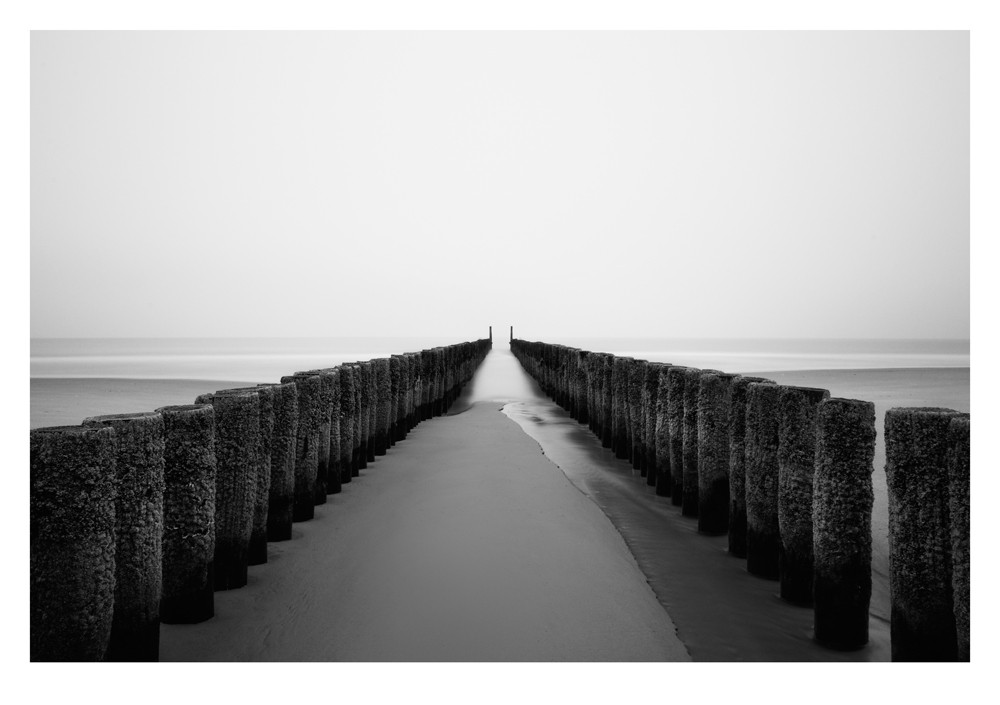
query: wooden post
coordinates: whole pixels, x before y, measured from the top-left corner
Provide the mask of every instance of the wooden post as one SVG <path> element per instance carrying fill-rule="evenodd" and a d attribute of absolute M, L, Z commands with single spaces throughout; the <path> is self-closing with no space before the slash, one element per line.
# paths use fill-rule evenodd
<path fill-rule="evenodd" d="M 729 553 L 740 558 L 747 558 L 746 547 L 747 521 L 745 478 L 746 480 L 746 461 L 745 442 L 747 397 L 749 385 L 753 383 L 773 384 L 771 380 L 759 377 L 748 377 L 738 376 L 732 381 L 729 421 L 730 438 L 729 491 L 730 502 L 729 519 Z"/>
<path fill-rule="evenodd" d="M 849 399 L 829 398 L 818 405 L 815 463 L 813 482 L 814 623 L 816 640 L 833 649 L 857 649 L 869 643 L 869 610 L 872 587 L 871 566 L 872 547 L 871 530 L 873 499 L 872 477 L 876 435 L 874 403 Z"/>
<path fill-rule="evenodd" d="M 267 541 L 272 542 L 290 540 L 292 535 L 298 420 L 298 392 L 295 384 L 290 382 L 271 384 L 260 384 L 274 389 L 273 414 L 274 422 L 271 447 L 270 482 L 268 490 Z"/>
<path fill-rule="evenodd" d="M 897 661 L 954 661 L 958 658 L 957 637 L 953 597 L 947 456 L 949 447 L 950 420 L 960 414 L 952 410 L 936 408 L 893 408 L 886 412 L 884 426 L 886 445 L 886 475 L 889 494 L 889 526 L 892 660 Z"/>
<path fill-rule="evenodd" d="M 210 404 L 166 406 L 155 410 L 162 416 L 164 427 L 164 482 L 162 557 L 162 593 L 159 611 L 160 623 L 173 624 L 198 623 L 214 617 L 214 576 L 212 570 L 215 542 L 215 529 L 214 525 L 216 468 L 214 433 L 214 409 Z"/>
<path fill-rule="evenodd" d="M 778 519 L 778 461 L 779 425 L 778 403 L 779 391 L 777 384 L 751 383 L 748 388 L 746 415 L 745 448 L 746 457 L 745 472 L 745 486 L 747 529 L 747 570 L 752 574 L 771 579 L 779 579 L 778 561 L 780 542 Z"/>
<path fill-rule="evenodd" d="M 950 453 L 949 458 L 949 507 L 951 534 L 953 597 L 958 646 L 957 661 L 970 661 L 970 478 L 971 420 L 968 416 L 952 418 L 949 428 Z"/>
<path fill-rule="evenodd" d="M 112 628 L 116 564 L 115 558 L 116 432 L 112 427 L 61 426 L 31 429 L 30 437 L 30 661 L 101 661 L 107 651 Z"/>
<path fill-rule="evenodd" d="M 91 417 L 84 420 L 83 426 L 110 426 L 115 429 L 117 498 L 115 503 L 116 541 L 115 557 L 116 575 L 112 628 L 105 661 L 157 661 L 159 653 L 159 606 L 162 589 L 162 561 L 164 462 L 164 426 L 162 416 L 155 412 L 140 412 L 133 414 L 119 414 Z"/>
<path fill-rule="evenodd" d="M 828 390 L 779 385 L 778 514 L 780 540 L 779 549 L 779 570 L 781 585 L 781 597 L 791 603 L 811 607 L 813 599 L 813 536 L 812 519 L 817 409 L 820 403 L 830 397 Z"/>
<path fill-rule="evenodd" d="M 729 461 L 730 457 L 729 422 L 729 411 L 731 403 L 732 383 L 736 375 L 712 373 L 705 373 L 700 376 L 698 404 L 698 532 L 710 535 L 728 535 L 729 525 Z"/>

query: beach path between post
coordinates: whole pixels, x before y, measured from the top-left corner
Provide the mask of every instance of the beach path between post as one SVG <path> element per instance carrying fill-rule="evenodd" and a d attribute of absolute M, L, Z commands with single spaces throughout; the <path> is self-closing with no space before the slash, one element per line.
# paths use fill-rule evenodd
<path fill-rule="evenodd" d="M 317 506 L 315 520 L 294 525 L 293 540 L 269 544 L 268 564 L 250 567 L 248 586 L 216 594 L 216 617 L 198 625 L 162 625 L 160 660 L 207 661 L 687 661 L 691 658 L 619 533 L 598 507 L 571 484 L 562 471 L 543 455 L 538 444 L 501 411 L 500 400 L 460 405 L 462 413 L 425 421 L 324 505 Z"/>

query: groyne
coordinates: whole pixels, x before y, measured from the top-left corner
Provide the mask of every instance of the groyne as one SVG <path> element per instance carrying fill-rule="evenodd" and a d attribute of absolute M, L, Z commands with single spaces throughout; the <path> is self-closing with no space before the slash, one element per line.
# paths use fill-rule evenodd
<path fill-rule="evenodd" d="M 419 422 L 446 413 L 493 345 L 490 338 L 288 375 L 278 383 L 204 393 L 192 405 L 163 407 L 154 411 L 87 418 L 82 425 L 31 429 L 31 661 L 158 660 L 159 622 L 190 623 L 213 618 L 212 593 L 217 590 L 240 588 L 247 583 L 248 567 L 267 562 L 267 541 L 291 540 L 291 522 L 313 520 L 313 507 L 341 490 L 379 455 L 384 455 Z"/>
<path fill-rule="evenodd" d="M 646 462 L 646 482 L 654 487 L 653 496 L 667 498 L 706 535 L 729 533 L 729 555 L 747 561 L 747 571 L 780 582 L 780 596 L 791 605 L 813 607 L 815 641 L 830 649 L 858 649 L 867 645 L 871 580 L 871 525 L 875 416 L 872 402 L 830 397 L 828 390 L 777 385 L 771 380 L 658 363 L 658 385 L 647 380 L 651 362 L 555 344 L 511 338 L 511 350 L 526 371 L 552 399 L 580 423 L 586 423 L 616 457 L 643 473 L 634 455 L 655 459 L 655 470 Z M 892 605 L 892 660 L 969 661 L 969 416 L 946 409 L 894 408 L 885 414 Z M 655 392 L 656 403 L 636 403 L 632 369 L 650 399 Z M 722 490 L 723 476 L 728 475 L 728 493 Z"/>

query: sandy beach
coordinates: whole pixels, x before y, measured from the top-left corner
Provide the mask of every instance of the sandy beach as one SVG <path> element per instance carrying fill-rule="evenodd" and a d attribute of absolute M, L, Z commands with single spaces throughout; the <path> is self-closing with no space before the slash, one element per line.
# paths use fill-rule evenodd
<path fill-rule="evenodd" d="M 777 583 L 748 575 L 744 562 L 727 555 L 725 537 L 703 537 L 668 499 L 656 497 L 637 472 L 610 454 L 589 431 L 543 395 L 505 347 L 494 349 L 446 416 L 424 422 L 317 511 L 314 521 L 295 524 L 293 541 L 269 544 L 269 563 L 251 568 L 248 587 L 216 594 L 216 617 L 202 625 L 162 626 L 161 660 L 382 661 L 596 661 L 683 660 L 732 661 L 889 661 L 887 507 L 881 422 L 887 407 L 937 405 L 969 410 L 969 369 L 843 370 L 759 373 L 781 383 L 825 387 L 833 394 L 875 401 L 879 437 L 873 477 L 876 495 L 873 523 L 873 592 L 869 647 L 851 653 L 821 649 L 811 638 L 812 612 L 780 601 Z M 198 393 L 247 383 L 203 380 L 33 379 L 31 427 L 78 422 L 88 415 L 142 410 L 191 401 Z"/>
<path fill-rule="evenodd" d="M 326 504 L 317 507 L 315 520 L 294 525 L 293 541 L 269 544 L 269 563 L 251 568 L 247 588 L 216 594 L 216 618 L 197 625 L 162 625 L 161 661 L 677 661 L 690 659 L 667 613 L 662 610 L 621 537 L 597 507 L 575 489 L 520 428 L 500 412 L 501 403 L 480 402 L 460 414 L 425 421 Z"/>

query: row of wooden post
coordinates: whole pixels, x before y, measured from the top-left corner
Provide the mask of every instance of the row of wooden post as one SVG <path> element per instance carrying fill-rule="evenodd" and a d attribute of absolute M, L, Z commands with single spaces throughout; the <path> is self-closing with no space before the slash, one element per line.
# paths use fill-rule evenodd
<path fill-rule="evenodd" d="M 491 347 L 491 338 L 421 351 L 296 373 L 276 383 L 204 394 L 191 405 L 169 406 L 146 412 L 87 418 L 82 425 L 32 429 L 30 434 L 31 482 L 30 529 L 31 617 L 31 660 L 158 660 L 160 623 L 195 623 L 214 616 L 214 591 L 238 588 L 247 584 L 247 566 L 267 562 L 267 542 L 291 539 L 292 523 L 312 519 L 315 505 L 323 503 L 422 420 L 445 413 Z"/>
<path fill-rule="evenodd" d="M 617 458 L 630 462 L 652 488 L 698 522 L 699 533 L 728 536 L 728 552 L 747 561 L 748 573 L 780 581 L 780 595 L 789 603 L 813 606 L 815 640 L 834 649 L 857 649 L 867 644 L 871 587 L 872 476 L 876 434 L 873 402 L 830 397 L 828 390 L 781 385 L 767 379 L 635 359 L 552 344 L 513 339 L 510 348 L 525 369 L 572 418 L 588 425 Z M 969 415 L 946 409 L 894 408 L 885 417 L 892 614 L 892 660 L 969 660 Z"/>

